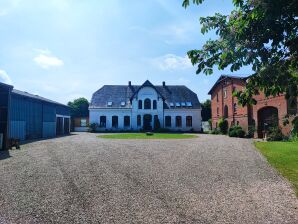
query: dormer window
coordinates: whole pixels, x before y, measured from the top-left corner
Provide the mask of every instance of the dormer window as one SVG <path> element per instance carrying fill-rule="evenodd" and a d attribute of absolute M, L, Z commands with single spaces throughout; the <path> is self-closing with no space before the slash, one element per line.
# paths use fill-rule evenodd
<path fill-rule="evenodd" d="M 123 101 L 121 103 L 122 108 L 123 107 L 124 107 L 126 103 Z"/>
<path fill-rule="evenodd" d="M 181 106 L 184 107 L 186 106 L 186 103 L 185 102 L 181 102 Z"/>
<path fill-rule="evenodd" d="M 176 102 L 176 107 L 180 107 L 181 106 L 179 102 Z"/>
<path fill-rule="evenodd" d="M 170 105 L 170 107 L 174 107 L 174 103 L 171 102 Z"/>
<path fill-rule="evenodd" d="M 108 107 L 111 107 L 113 103 L 111 102 L 113 101 L 108 101 L 107 104 Z"/>
<path fill-rule="evenodd" d="M 192 107 L 192 102 L 186 102 L 186 106 L 188 107 Z"/>

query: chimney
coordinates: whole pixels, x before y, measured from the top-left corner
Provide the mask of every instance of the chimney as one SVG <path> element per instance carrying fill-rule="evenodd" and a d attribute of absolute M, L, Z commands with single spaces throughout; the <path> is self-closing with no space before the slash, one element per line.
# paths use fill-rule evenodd
<path fill-rule="evenodd" d="M 164 80 L 162 83 L 162 84 L 164 88 L 166 84 Z"/>
<path fill-rule="evenodd" d="M 131 81 L 129 81 L 128 84 L 129 87 L 131 87 Z"/>

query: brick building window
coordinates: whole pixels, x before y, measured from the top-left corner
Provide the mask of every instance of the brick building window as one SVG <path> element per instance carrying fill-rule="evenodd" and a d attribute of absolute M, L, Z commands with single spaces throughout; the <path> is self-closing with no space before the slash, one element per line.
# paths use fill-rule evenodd
<path fill-rule="evenodd" d="M 171 116 L 165 116 L 165 126 L 167 127 L 171 127 Z"/>
<path fill-rule="evenodd" d="M 186 126 L 188 127 L 192 127 L 192 116 L 186 116 Z"/>
<path fill-rule="evenodd" d="M 228 118 L 228 106 L 226 104 L 224 107 L 224 118 Z"/>
<path fill-rule="evenodd" d="M 217 106 L 217 116 L 219 116 L 219 108 Z"/>
<path fill-rule="evenodd" d="M 219 101 L 218 94 L 217 92 L 216 98 L 217 102 Z"/>
<path fill-rule="evenodd" d="M 102 127 L 106 127 L 106 116 L 100 116 L 100 122 L 99 126 Z"/>
<path fill-rule="evenodd" d="M 224 98 L 227 98 L 227 89 L 225 88 L 224 87 L 223 92 Z"/>
<path fill-rule="evenodd" d="M 234 103 L 233 108 L 234 113 L 237 113 L 237 103 Z"/>
<path fill-rule="evenodd" d="M 176 127 L 182 127 L 182 117 L 180 116 L 176 116 Z"/>
<path fill-rule="evenodd" d="M 130 125 L 130 116 L 124 116 L 124 125 L 125 127 L 129 127 Z"/>
<path fill-rule="evenodd" d="M 112 126 L 113 128 L 117 128 L 118 126 L 118 116 L 112 116 Z"/>

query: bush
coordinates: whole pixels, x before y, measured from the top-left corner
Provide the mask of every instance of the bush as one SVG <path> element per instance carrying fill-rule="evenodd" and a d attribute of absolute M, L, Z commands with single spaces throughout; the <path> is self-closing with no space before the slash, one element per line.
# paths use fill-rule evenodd
<path fill-rule="evenodd" d="M 211 134 L 215 134 L 216 135 L 220 134 L 220 131 L 219 130 L 215 128 L 216 129 L 211 130 L 210 133 Z"/>
<path fill-rule="evenodd" d="M 248 130 L 247 137 L 249 138 L 253 138 L 254 136 L 254 132 L 255 134 L 256 129 L 255 125 L 250 125 L 248 126 Z"/>
<path fill-rule="evenodd" d="M 219 129 L 222 134 L 227 134 L 228 130 L 228 124 L 227 120 L 226 120 L 222 118 L 220 118 L 218 125 Z"/>
<path fill-rule="evenodd" d="M 90 125 L 89 123 L 88 131 L 93 133 L 96 132 L 97 129 L 99 125 L 96 123 L 91 123 Z"/>
<path fill-rule="evenodd" d="M 236 126 L 232 126 L 229 130 L 228 135 L 231 137 L 236 137 L 243 138 L 245 136 L 245 132 L 242 128 L 241 126 L 237 125 Z"/>
<path fill-rule="evenodd" d="M 284 137 L 279 127 L 271 127 L 268 129 L 267 136 L 267 140 L 270 141 L 280 141 L 284 139 Z"/>

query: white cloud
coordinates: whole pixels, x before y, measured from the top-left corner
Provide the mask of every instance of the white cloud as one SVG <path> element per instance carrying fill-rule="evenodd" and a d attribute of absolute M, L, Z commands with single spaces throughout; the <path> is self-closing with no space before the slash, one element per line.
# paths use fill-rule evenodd
<path fill-rule="evenodd" d="M 11 79 L 6 72 L 7 71 L 1 70 L 0 71 L 0 82 L 1 82 L 11 85 L 12 84 L 12 80 Z"/>
<path fill-rule="evenodd" d="M 39 54 L 32 60 L 34 60 L 36 64 L 45 69 L 47 69 L 51 67 L 56 67 L 63 66 L 64 64 L 64 62 L 60 59 L 52 55 L 52 54 L 49 50 L 45 49 L 47 50 L 39 49 L 34 50 L 37 51 Z"/>
<path fill-rule="evenodd" d="M 169 70 L 179 70 L 191 68 L 192 66 L 190 59 L 186 56 L 183 57 L 175 55 L 176 54 L 169 54 L 153 59 L 152 61 L 153 65 L 164 71 Z"/>

